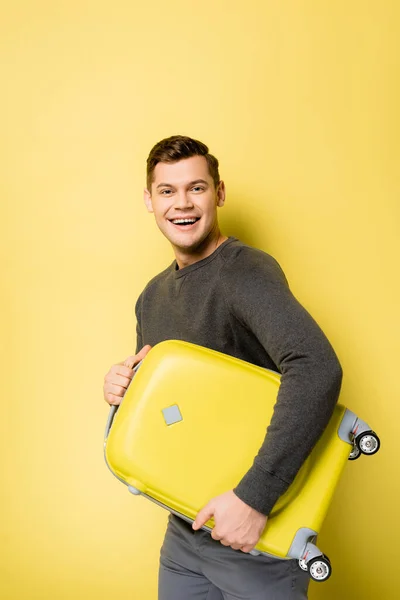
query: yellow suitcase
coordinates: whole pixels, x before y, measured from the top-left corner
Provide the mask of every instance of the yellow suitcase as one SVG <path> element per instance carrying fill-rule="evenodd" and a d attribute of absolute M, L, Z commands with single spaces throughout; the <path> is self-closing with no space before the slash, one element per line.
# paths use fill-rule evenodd
<path fill-rule="evenodd" d="M 170 340 L 155 345 L 139 366 L 120 406 L 111 408 L 106 427 L 104 449 L 106 462 L 113 474 L 135 494 L 141 494 L 189 522 L 193 522 L 198 512 L 211 498 L 234 488 L 250 467 L 264 439 L 266 430 L 271 418 L 280 382 L 279 374 L 224 354 L 185 342 Z M 324 581 L 331 575 L 331 563 L 314 544 L 323 521 L 340 475 L 348 459 L 356 459 L 361 453 L 373 455 L 380 447 L 379 437 L 352 412 L 338 404 L 327 428 L 286 492 L 275 505 L 267 521 L 266 527 L 252 554 L 262 553 L 282 558 L 295 558 L 315 581 Z M 203 528 L 210 531 L 214 525 L 212 518 Z M 235 439 L 241 439 L 240 445 L 231 442 Z"/>

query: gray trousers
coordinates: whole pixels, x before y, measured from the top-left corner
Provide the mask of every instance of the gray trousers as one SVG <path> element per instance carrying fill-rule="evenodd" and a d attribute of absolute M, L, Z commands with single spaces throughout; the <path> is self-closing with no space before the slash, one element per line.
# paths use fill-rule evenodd
<path fill-rule="evenodd" d="M 261 555 L 254 556 L 224 545 L 219 541 L 213 539 L 209 533 L 203 530 L 194 531 L 190 524 L 170 513 L 167 529 L 160 554 L 160 558 L 158 587 L 159 591 L 158 600 L 302 600 L 307 599 L 309 576 L 299 568 L 296 560 L 282 560 Z"/>

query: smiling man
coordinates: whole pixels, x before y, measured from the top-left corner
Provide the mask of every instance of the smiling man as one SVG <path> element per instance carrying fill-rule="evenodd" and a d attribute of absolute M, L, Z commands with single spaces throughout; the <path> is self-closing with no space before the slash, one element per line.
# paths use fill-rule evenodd
<path fill-rule="evenodd" d="M 180 269 L 206 257 L 228 238 L 220 234 L 217 216 L 217 207 L 222 207 L 225 200 L 225 187 L 223 181 L 217 181 L 218 166 L 211 158 L 208 162 L 205 156 L 196 155 L 171 163 L 158 162 L 154 168 L 157 185 L 148 180 L 148 188 L 144 192 L 144 200 L 149 212 L 153 212 L 159 229 L 172 244 L 177 263 Z M 210 174 L 209 163 L 215 172 L 214 177 Z M 194 180 L 187 180 L 192 172 Z"/>
<path fill-rule="evenodd" d="M 225 203 L 225 185 L 219 176 L 218 161 L 203 143 L 185 136 L 172 136 L 153 146 L 147 161 L 147 187 L 144 192 L 144 201 L 162 233 L 171 243 L 175 258 L 172 264 L 148 283 L 136 303 L 137 329 L 136 354 L 113 366 L 105 377 L 104 396 L 108 404 L 119 404 L 133 376 L 133 368 L 155 344 L 168 339 L 180 339 L 216 350 L 281 373 L 281 383 L 272 419 L 263 443 L 251 467 L 234 488 L 209 501 L 199 512 L 192 526 L 175 515 L 170 515 L 160 558 L 159 583 L 159 600 L 295 600 L 307 598 L 308 575 L 299 569 L 295 560 L 284 560 L 248 554 L 258 542 L 274 504 L 288 487 L 328 423 L 340 391 L 342 371 L 334 351 L 320 328 L 292 294 L 280 266 L 269 254 L 241 243 L 238 239 L 221 235 L 218 222 L 218 211 Z M 212 516 L 215 523 L 211 536 L 201 528 Z"/>

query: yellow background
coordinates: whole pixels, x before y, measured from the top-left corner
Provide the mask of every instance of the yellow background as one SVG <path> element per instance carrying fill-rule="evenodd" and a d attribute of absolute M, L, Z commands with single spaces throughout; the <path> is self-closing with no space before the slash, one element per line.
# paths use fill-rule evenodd
<path fill-rule="evenodd" d="M 168 513 L 142 498 L 135 498 L 108 472 L 102 457 L 102 435 L 108 411 L 102 397 L 103 377 L 110 366 L 134 352 L 134 301 L 149 278 L 173 261 L 172 252 L 142 204 L 146 155 L 156 141 L 179 132 L 203 140 L 220 160 L 220 172 L 227 185 L 227 203 L 220 213 L 223 231 L 270 252 L 281 264 L 297 297 L 319 322 L 336 348 L 345 372 L 341 401 L 372 424 L 382 438 L 382 450 L 377 456 L 348 465 L 320 537 L 320 544 L 332 560 L 334 573 L 328 583 L 310 585 L 311 600 L 398 599 L 397 551 L 399 546 L 397 440 L 400 420 L 399 401 L 399 88 L 400 12 L 397 0 L 308 0 L 188 1 L 15 1 L 3 4 L 0 31 L 1 71 L 1 135 L 2 361 L 0 591 L 5 600 L 156 599 L 158 556 Z"/>

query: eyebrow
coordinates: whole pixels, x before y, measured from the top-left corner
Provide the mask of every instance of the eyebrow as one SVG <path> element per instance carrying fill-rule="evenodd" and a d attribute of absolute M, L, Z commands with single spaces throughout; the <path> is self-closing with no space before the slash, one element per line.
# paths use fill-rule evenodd
<path fill-rule="evenodd" d="M 209 185 L 208 182 L 203 179 L 198 179 L 193 181 L 192 181 L 187 185 L 191 186 L 198 183 L 202 183 L 207 185 L 207 186 Z M 167 183 L 161 183 L 157 185 L 156 189 L 160 188 L 161 187 L 174 187 L 173 184 Z"/>

